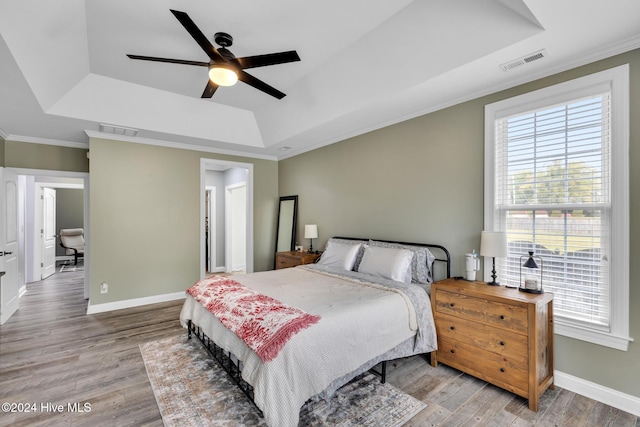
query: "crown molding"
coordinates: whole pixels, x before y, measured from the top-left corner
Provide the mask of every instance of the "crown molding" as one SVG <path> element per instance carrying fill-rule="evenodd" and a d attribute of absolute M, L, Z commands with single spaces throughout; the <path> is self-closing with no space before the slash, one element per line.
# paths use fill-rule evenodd
<path fill-rule="evenodd" d="M 48 139 L 35 137 L 26 136 L 18 135 L 13 135 L 9 134 L 5 136 L 0 134 L 6 141 L 11 141 L 29 143 L 67 147 L 72 148 L 85 149 L 89 149 L 88 143 L 82 143 Z"/>
<path fill-rule="evenodd" d="M 469 101 L 528 83 L 602 60 L 640 48 L 640 36 L 635 36 L 628 39 L 570 59 L 552 68 L 546 68 L 537 73 L 525 75 L 517 79 L 513 79 L 455 98 L 450 99 L 444 102 L 434 105 L 381 122 L 321 141 L 316 142 L 298 150 L 295 149 L 279 156 L 278 160 L 282 160 L 299 155 L 351 138 L 399 123 L 463 103 Z"/>
<path fill-rule="evenodd" d="M 293 157 L 363 134 L 383 128 L 446 108 L 484 96 L 537 80 L 640 48 L 640 36 L 635 36 L 620 42 L 571 58 L 553 67 L 545 69 L 533 74 L 529 74 L 513 79 L 434 105 L 430 105 L 410 113 L 397 116 L 385 121 L 360 128 L 347 133 L 313 143 L 305 147 L 276 155 L 259 154 L 250 152 L 222 149 L 197 145 L 143 138 L 85 130 L 85 133 L 90 137 L 100 138 L 173 148 L 251 158 L 277 161 Z M 11 141 L 42 144 L 84 149 L 89 149 L 89 144 L 9 134 L 0 127 L 0 138 Z"/>
<path fill-rule="evenodd" d="M 207 147 L 198 145 L 181 143 L 176 142 L 128 136 L 116 134 L 85 130 L 85 133 L 91 138 L 97 138 L 113 140 L 134 143 L 172 148 L 211 153 L 216 154 L 221 154 L 241 157 L 276 161 L 278 160 L 277 156 L 259 154 L 248 152 L 215 148 L 216 147 Z"/>

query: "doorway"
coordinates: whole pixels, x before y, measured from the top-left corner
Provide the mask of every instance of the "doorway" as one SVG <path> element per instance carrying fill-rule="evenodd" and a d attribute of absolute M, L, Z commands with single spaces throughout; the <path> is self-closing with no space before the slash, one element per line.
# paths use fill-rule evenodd
<path fill-rule="evenodd" d="M 17 168 L 20 195 L 19 206 L 19 261 L 18 276 L 22 294 L 26 291 L 26 283 L 37 281 L 49 275 L 44 266 L 51 263 L 50 258 L 60 261 L 64 254 L 59 246 L 57 235 L 60 228 L 71 228 L 79 226 L 84 229 L 85 248 L 84 265 L 84 298 L 89 299 L 89 194 L 89 173 L 44 170 L 22 169 Z M 42 237 L 45 233 L 50 236 L 53 232 L 53 239 L 47 237 L 47 248 L 53 240 L 53 253 L 43 254 L 45 247 Z M 51 213 L 51 209 L 56 209 L 54 226 Z M 47 203 L 39 197 L 48 192 Z M 52 199 L 51 190 L 55 191 L 55 199 Z M 68 200 L 74 200 L 73 208 Z M 44 213 L 48 206 L 49 215 Z M 45 255 L 48 262 L 42 261 Z"/>
<path fill-rule="evenodd" d="M 253 272 L 253 164 L 201 158 L 201 277 L 205 277 L 208 272 L 230 272 L 236 270 L 242 270 L 246 272 Z"/>

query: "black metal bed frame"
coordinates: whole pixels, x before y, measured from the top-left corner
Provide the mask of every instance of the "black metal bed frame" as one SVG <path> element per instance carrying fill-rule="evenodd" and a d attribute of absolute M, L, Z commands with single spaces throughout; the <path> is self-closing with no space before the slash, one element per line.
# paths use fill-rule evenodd
<path fill-rule="evenodd" d="M 259 407 L 255 404 L 254 397 L 253 387 L 242 378 L 242 362 L 234 357 L 233 353 L 225 350 L 219 346 L 205 334 L 203 330 L 189 319 L 187 322 L 188 336 L 190 340 L 194 334 L 208 353 L 228 375 L 230 379 L 234 382 L 262 416 L 262 412 Z M 387 361 L 380 362 L 381 368 L 379 372 L 372 368 L 369 371 L 381 377 L 381 383 L 386 383 L 386 367 Z"/>
<path fill-rule="evenodd" d="M 195 335 L 209 354 L 228 375 L 231 380 L 235 383 L 259 412 L 262 416 L 262 411 L 255 405 L 253 387 L 242 378 L 242 361 L 238 360 L 232 352 L 224 350 L 205 334 L 203 330 L 189 319 L 187 321 L 188 339 Z M 451 260 L 449 251 L 443 246 L 435 244 L 425 244 L 375 239 L 375 241 L 387 243 L 426 247 L 439 249 L 444 254 L 444 258 L 435 258 L 433 263 L 429 267 L 432 271 L 436 261 L 446 263 L 446 278 L 450 277 Z M 385 360 L 374 366 L 369 371 L 377 375 L 381 378 L 381 383 L 386 383 L 387 361 Z M 370 239 L 345 237 L 335 237 L 336 239 L 368 241 Z M 373 369 L 380 364 L 380 372 Z"/>
<path fill-rule="evenodd" d="M 242 362 L 236 358 L 235 362 L 233 353 L 226 351 L 218 345 L 206 335 L 202 329 L 190 320 L 187 323 L 188 335 L 188 339 L 195 335 L 209 354 L 228 375 L 231 380 L 235 383 L 260 413 L 262 416 L 262 412 L 257 406 L 254 401 L 254 396 L 253 387 L 242 378 Z"/>

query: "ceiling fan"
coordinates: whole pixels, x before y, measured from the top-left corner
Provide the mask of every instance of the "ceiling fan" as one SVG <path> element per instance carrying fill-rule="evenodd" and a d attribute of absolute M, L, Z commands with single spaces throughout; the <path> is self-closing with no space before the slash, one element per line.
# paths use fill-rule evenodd
<path fill-rule="evenodd" d="M 290 62 L 301 61 L 296 51 L 289 51 L 237 58 L 227 48 L 232 45 L 233 39 L 228 33 L 219 32 L 214 35 L 214 41 L 220 46 L 219 50 L 213 46 L 192 20 L 187 13 L 169 9 L 210 58 L 209 62 L 192 61 L 127 54 L 129 58 L 133 59 L 209 67 L 209 79 L 201 98 L 211 98 L 219 86 L 231 86 L 239 80 L 278 99 L 282 99 L 285 94 L 264 82 L 245 72 L 244 69 L 267 66 Z"/>

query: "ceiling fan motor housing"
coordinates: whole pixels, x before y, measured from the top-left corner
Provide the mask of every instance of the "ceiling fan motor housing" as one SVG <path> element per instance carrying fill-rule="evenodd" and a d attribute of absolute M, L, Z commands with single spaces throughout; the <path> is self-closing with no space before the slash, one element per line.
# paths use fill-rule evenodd
<path fill-rule="evenodd" d="M 214 34 L 214 39 L 215 43 L 223 47 L 228 47 L 232 46 L 233 42 L 233 40 L 232 36 L 227 33 L 223 32 L 218 32 Z"/>

